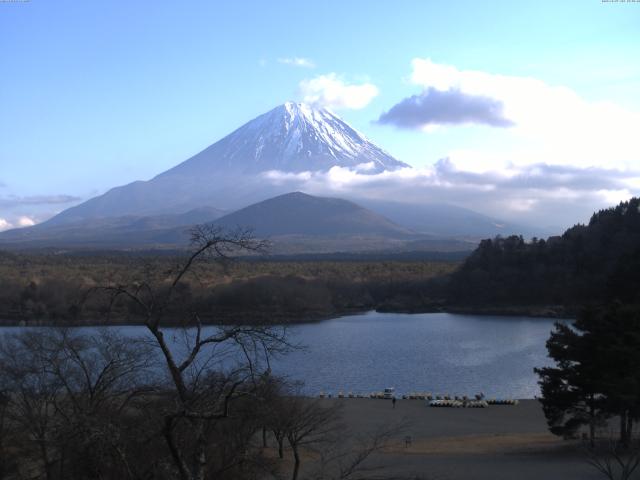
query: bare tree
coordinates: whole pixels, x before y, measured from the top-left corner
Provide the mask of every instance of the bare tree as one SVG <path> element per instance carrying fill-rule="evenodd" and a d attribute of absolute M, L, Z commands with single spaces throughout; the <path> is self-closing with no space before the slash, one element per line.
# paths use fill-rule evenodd
<path fill-rule="evenodd" d="M 287 390 L 285 385 L 280 383 L 280 393 L 269 405 L 269 427 L 278 443 L 279 457 L 284 459 L 283 446 L 285 439 L 291 450 L 294 462 L 291 474 L 292 480 L 296 480 L 301 477 L 302 459 L 309 457 L 311 462 L 305 473 L 305 478 L 312 480 L 339 480 L 355 478 L 371 478 L 366 476 L 384 470 L 384 466 L 372 464 L 370 458 L 398 439 L 401 433 L 407 426 L 403 423 L 377 426 L 372 432 L 355 437 L 349 434 L 345 425 L 341 423 L 342 403 L 308 398 L 299 394 L 300 385 L 297 384 Z"/>
<path fill-rule="evenodd" d="M 45 351 L 50 368 L 63 386 L 62 396 L 56 407 L 64 422 L 64 442 L 59 448 L 66 463 L 76 470 L 84 464 L 91 470 L 97 465 L 110 464 L 112 473 L 122 478 L 134 479 L 142 476 L 137 470 L 140 464 L 133 465 L 126 449 L 133 433 L 122 423 L 135 401 L 154 390 L 152 363 L 153 356 L 148 346 L 105 329 L 94 335 L 84 335 L 65 330 L 61 331 L 51 351 Z M 61 462 L 60 477 L 64 478 L 62 471 L 65 462 Z"/>
<path fill-rule="evenodd" d="M 265 379 L 267 394 L 264 401 L 261 405 L 261 411 L 264 421 L 262 445 L 266 448 L 266 431 L 270 431 L 276 441 L 278 452 L 278 456 L 281 460 L 284 459 L 284 445 L 288 428 L 291 420 L 290 401 L 288 397 L 296 394 L 291 392 L 291 386 L 281 379 L 271 376 Z"/>
<path fill-rule="evenodd" d="M 585 446 L 583 449 L 587 463 L 599 472 L 604 477 L 610 480 L 626 480 L 630 479 L 640 464 L 640 444 L 637 442 L 632 442 L 627 446 L 613 438 L 608 438 L 594 445 Z"/>
<path fill-rule="evenodd" d="M 193 272 L 197 262 L 213 259 L 226 259 L 236 252 L 262 252 L 266 246 L 264 242 L 256 241 L 249 230 L 239 230 L 229 233 L 215 227 L 203 225 L 192 230 L 193 250 L 184 263 L 171 272 L 165 285 L 153 285 L 148 281 L 140 281 L 125 285 L 107 285 L 98 290 L 108 293 L 111 307 L 120 299 L 128 302 L 154 340 L 161 353 L 169 378 L 166 391 L 171 393 L 173 406 L 165 412 L 162 432 L 179 477 L 183 480 L 204 480 L 208 465 L 207 436 L 212 424 L 230 417 L 232 401 L 255 392 L 257 378 L 268 366 L 270 357 L 287 349 L 284 329 L 266 325 L 250 326 L 216 326 L 204 327 L 198 312 L 176 310 L 174 303 L 188 275 Z M 179 348 L 167 338 L 167 323 L 180 325 L 182 342 Z M 171 316 L 181 317 L 167 319 Z"/>
<path fill-rule="evenodd" d="M 0 368 L 7 386 L 7 397 L 9 404 L 7 408 L 7 417 L 16 430 L 23 432 L 20 444 L 16 445 L 28 462 L 40 466 L 48 480 L 54 479 L 54 469 L 59 456 L 56 447 L 61 424 L 56 407 L 57 401 L 62 389 L 61 383 L 49 370 L 45 357 L 36 353 L 37 337 L 30 331 L 22 335 L 4 339 L 0 345 Z"/>
<path fill-rule="evenodd" d="M 325 406 L 320 400 L 307 398 L 297 395 L 283 398 L 287 418 L 284 429 L 285 435 L 294 457 L 294 465 L 292 475 L 292 480 L 297 480 L 301 463 L 301 448 L 323 448 L 330 443 L 341 429 L 338 421 L 340 417 L 341 405 L 336 403 Z"/>
<path fill-rule="evenodd" d="M 23 441 L 23 452 L 26 458 L 35 454 L 46 478 L 74 478 L 65 468 L 69 464 L 75 470 L 79 469 L 78 462 L 68 456 L 88 461 L 91 454 L 110 455 L 113 464 L 118 464 L 125 473 L 118 476 L 122 478 L 134 478 L 118 438 L 118 427 L 114 422 L 118 415 L 140 391 L 139 386 L 149 358 L 144 349 L 132 345 L 113 333 L 101 332 L 96 336 L 63 329 L 31 330 L 4 339 L 0 345 L 0 367 L 6 387 L 6 416 Z"/>
<path fill-rule="evenodd" d="M 383 465 L 371 463 L 372 457 L 397 441 L 407 427 L 406 423 L 401 422 L 393 424 L 381 424 L 371 432 L 354 438 L 348 435 L 341 436 L 334 442 L 320 451 L 320 457 L 315 468 L 308 478 L 312 480 L 344 480 L 358 478 L 371 478 L 374 474 L 383 472 L 387 468 Z"/>
<path fill-rule="evenodd" d="M 7 447 L 10 441 L 9 437 L 10 431 L 8 419 L 8 410 L 10 402 L 9 391 L 6 384 L 6 379 L 4 376 L 0 376 L 0 479 L 8 477 L 10 473 L 14 472 L 16 463 L 14 459 L 10 457 Z"/>

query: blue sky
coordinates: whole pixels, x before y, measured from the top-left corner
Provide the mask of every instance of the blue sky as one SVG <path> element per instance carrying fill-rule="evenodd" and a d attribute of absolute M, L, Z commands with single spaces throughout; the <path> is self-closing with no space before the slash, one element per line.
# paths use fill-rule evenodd
<path fill-rule="evenodd" d="M 148 179 L 189 157 L 252 118 L 289 99 L 300 100 L 323 93 L 322 88 L 371 85 L 376 91 L 357 105 L 327 105 L 391 154 L 419 169 L 429 169 L 445 156 L 456 171 L 479 175 L 509 171 L 531 175 L 530 166 L 542 163 L 576 169 L 613 169 L 631 179 L 640 167 L 640 159 L 625 130 L 640 111 L 640 3 L 615 3 L 592 0 L 553 2 L 324 1 L 313 4 L 298 1 L 246 2 L 95 1 L 90 2 L 33 0 L 25 2 L 0 2 L 0 219 L 6 226 L 36 222 L 78 201 L 134 180 Z M 478 120 L 440 124 L 436 121 L 408 128 L 393 121 L 382 124 L 375 120 L 404 100 L 436 88 L 454 92 L 462 84 L 465 97 L 492 97 L 529 130 L 494 127 Z M 559 102 L 571 111 L 558 118 L 601 117 L 595 107 L 603 102 L 617 107 L 607 111 L 617 128 L 609 143 L 618 145 L 610 155 L 588 156 L 605 148 L 599 144 L 572 151 L 578 137 L 564 143 L 542 127 L 544 110 L 533 121 L 527 112 L 539 105 L 552 106 L 545 110 L 554 121 L 555 87 L 564 88 Z M 588 206 L 620 199 L 636 192 L 636 182 L 602 189 L 594 187 Z M 530 196 L 517 199 L 503 216 L 517 216 L 545 203 Z M 485 90 L 470 72 L 481 72 L 505 83 L 502 91 Z M 450 68 L 455 70 L 448 84 L 434 82 Z M 531 105 L 510 105 L 517 96 L 533 98 Z M 591 139 L 601 126 L 589 123 L 585 136 Z M 526 90 L 534 79 L 543 87 Z M 485 211 L 496 213 L 489 198 Z"/>

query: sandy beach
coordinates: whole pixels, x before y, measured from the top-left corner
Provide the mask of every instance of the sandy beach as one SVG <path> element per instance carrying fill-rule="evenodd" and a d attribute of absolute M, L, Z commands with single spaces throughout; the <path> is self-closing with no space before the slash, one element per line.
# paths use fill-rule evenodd
<path fill-rule="evenodd" d="M 560 440 L 548 432 L 540 404 L 534 400 L 525 400 L 514 406 L 492 406 L 482 409 L 430 408 L 421 400 L 398 400 L 394 410 L 389 400 L 357 399 L 329 399 L 324 402 L 340 402 L 343 406 L 343 420 L 350 433 L 357 436 L 371 432 L 380 426 L 403 422 L 406 426 L 393 445 L 371 459 L 372 464 L 385 465 L 384 476 L 411 478 L 449 480 L 475 479 L 508 480 L 542 480 L 580 480 L 601 478 L 593 468 L 587 465 L 577 443 Z M 405 444 L 405 436 L 411 436 L 410 446 Z"/>

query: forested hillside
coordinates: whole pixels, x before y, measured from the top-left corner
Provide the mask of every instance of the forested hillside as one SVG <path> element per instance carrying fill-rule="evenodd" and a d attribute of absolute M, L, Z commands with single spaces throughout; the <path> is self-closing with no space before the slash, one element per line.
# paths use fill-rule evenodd
<path fill-rule="evenodd" d="M 599 211 L 592 216 L 588 225 L 577 225 L 569 229 L 560 237 L 551 237 L 547 240 L 535 239 L 527 243 L 520 235 L 484 241 L 452 276 L 449 286 L 448 303 L 456 305 L 500 306 L 509 305 L 554 305 L 575 306 L 587 304 L 595 304 L 617 299 L 629 303 L 637 303 L 640 298 L 640 198 L 634 198 L 615 207 Z"/>

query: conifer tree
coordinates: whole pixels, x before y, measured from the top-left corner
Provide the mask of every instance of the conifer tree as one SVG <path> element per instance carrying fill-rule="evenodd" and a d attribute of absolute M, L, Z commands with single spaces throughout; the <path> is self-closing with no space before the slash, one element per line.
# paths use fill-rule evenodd
<path fill-rule="evenodd" d="M 558 322 L 547 343 L 548 354 L 556 363 L 555 367 L 547 367 L 534 369 L 539 376 L 542 396 L 540 400 L 551 432 L 566 437 L 574 436 L 582 426 L 588 425 L 592 444 L 598 422 L 612 416 L 618 417 L 620 421 L 620 442 L 624 445 L 629 445 L 634 422 L 640 417 L 640 312 L 634 308 L 612 304 L 604 309 L 586 309 L 571 326 Z"/>

